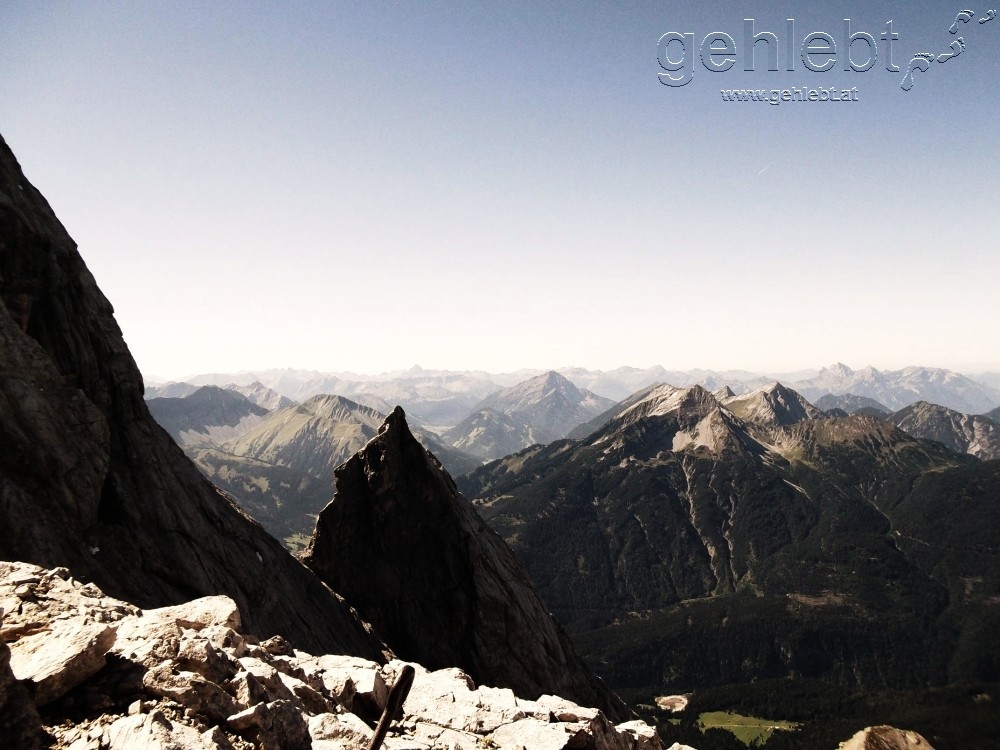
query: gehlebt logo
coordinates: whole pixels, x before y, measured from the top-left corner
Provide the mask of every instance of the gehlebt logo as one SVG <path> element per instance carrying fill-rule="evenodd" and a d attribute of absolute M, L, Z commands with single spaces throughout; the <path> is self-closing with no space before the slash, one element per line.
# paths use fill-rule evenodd
<path fill-rule="evenodd" d="M 843 71 L 866 72 L 872 70 L 880 59 L 884 60 L 885 71 L 898 74 L 904 71 L 896 61 L 899 50 L 893 46 L 901 41 L 901 35 L 890 19 L 877 35 L 855 28 L 850 18 L 845 18 L 839 40 L 832 34 L 822 31 L 809 32 L 800 38 L 796 33 L 796 19 L 788 18 L 781 36 L 771 30 L 759 30 L 755 18 L 744 18 L 742 42 L 743 71 L 755 72 L 759 57 L 766 61 L 767 71 L 779 71 L 779 55 L 787 72 L 795 72 L 800 63 L 806 70 L 816 73 L 827 72 L 839 66 Z M 943 64 L 955 59 L 966 50 L 969 30 L 978 30 L 996 18 L 998 11 L 990 9 L 981 15 L 970 9 L 959 11 L 947 33 L 953 37 L 945 52 L 912 52 L 899 85 L 905 92 L 912 89 L 917 75 L 930 72 L 934 63 Z M 672 31 L 661 36 L 657 44 L 657 60 L 663 71 L 658 74 L 660 82 L 671 87 L 681 87 L 690 83 L 696 72 L 694 33 Z M 704 36 L 697 48 L 700 63 L 709 72 L 722 73 L 732 69 L 738 60 L 736 40 L 727 32 L 713 31 Z M 772 90 L 768 96 L 766 91 L 754 92 L 773 104 L 792 100 L 792 90 Z M 857 89 L 853 88 L 832 99 L 857 101 Z M 816 89 L 808 100 L 831 101 L 831 96 L 822 97 Z"/>

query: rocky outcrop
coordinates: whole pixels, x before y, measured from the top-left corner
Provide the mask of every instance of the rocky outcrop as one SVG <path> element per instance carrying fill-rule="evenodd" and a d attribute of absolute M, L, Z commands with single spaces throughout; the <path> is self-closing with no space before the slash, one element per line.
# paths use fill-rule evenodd
<path fill-rule="evenodd" d="M 169 437 L 152 419 L 143 400 L 143 382 L 106 301 L 66 232 L 40 193 L 26 180 L 8 146 L 0 140 L 0 446 L 0 558 L 25 560 L 49 567 L 66 566 L 83 579 L 92 580 L 112 594 L 145 607 L 172 604 L 203 595 L 225 593 L 239 604 L 250 632 L 280 633 L 305 649 L 347 651 L 378 659 L 380 646 L 338 597 L 202 477 Z"/>
<path fill-rule="evenodd" d="M 42 711 L 45 728 L 58 748 L 77 750 L 229 750 L 240 748 L 343 750 L 368 748 L 373 729 L 406 662 L 393 660 L 384 666 L 358 657 L 308 654 L 278 636 L 262 641 L 240 632 L 240 611 L 227 596 L 206 597 L 176 606 L 144 611 L 104 595 L 97 587 L 74 580 L 67 570 L 46 570 L 26 564 L 0 562 L 0 598 L 14 607 L 2 635 L 16 655 L 28 641 L 59 628 L 79 632 L 96 627 L 112 636 L 100 649 L 100 669 L 66 667 L 61 689 L 49 696 Z M 459 669 L 428 670 L 413 663 L 414 680 L 384 747 L 393 750 L 494 747 L 499 750 L 585 748 L 596 750 L 660 750 L 655 731 L 637 720 L 616 726 L 600 711 L 545 694 L 536 701 L 518 699 L 511 690 L 480 686 Z M 16 707 L 26 719 L 22 735 L 3 733 L 4 748 L 35 748 L 41 734 L 30 691 L 4 675 L 0 644 L 0 722 Z M 40 687 L 46 678 L 44 671 L 24 664 L 17 676 Z M 52 656 L 67 664 L 82 664 L 65 645 L 50 642 Z M 92 649 L 80 639 L 75 646 L 81 656 Z M 10 685 L 21 688 L 12 704 Z"/>
<path fill-rule="evenodd" d="M 621 720 L 629 715 L 623 704 L 602 685 L 577 656 L 567 636 L 547 610 L 519 561 L 499 536 L 489 528 L 457 490 L 450 476 L 410 433 L 402 409 L 397 407 L 381 427 L 378 436 L 336 471 L 336 497 L 322 512 L 304 561 L 326 582 L 338 590 L 367 619 L 400 657 L 418 661 L 431 668 L 459 667 L 476 679 L 512 689 L 520 696 L 534 698 L 544 693 L 558 693 L 576 701 L 601 707 L 608 715 Z"/>
<path fill-rule="evenodd" d="M 910 731 L 901 730 L 888 726 L 877 726 L 867 728 L 858 732 L 849 740 L 840 744 L 838 750 L 934 750 L 928 741 L 920 734 Z"/>

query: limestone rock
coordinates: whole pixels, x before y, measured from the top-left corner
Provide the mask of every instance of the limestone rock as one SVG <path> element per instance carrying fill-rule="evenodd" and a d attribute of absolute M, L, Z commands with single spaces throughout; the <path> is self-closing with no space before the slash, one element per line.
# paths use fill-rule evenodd
<path fill-rule="evenodd" d="M 521 701 L 508 689 L 476 688 L 469 677 L 457 669 L 444 669 L 431 672 L 417 664 L 413 664 L 415 671 L 413 684 L 402 708 L 407 720 L 427 722 L 460 731 L 478 734 L 489 734 L 501 726 L 529 717 L 548 724 L 550 717 L 549 711 L 531 701 Z M 393 660 L 384 670 L 387 675 L 386 683 L 393 684 L 404 663 Z"/>
<path fill-rule="evenodd" d="M 0 561 L 0 605 L 6 613 L 0 632 L 0 637 L 8 643 L 32 634 L 50 630 L 54 623 L 73 621 L 83 624 L 98 623 L 115 623 L 130 615 L 138 614 L 141 610 L 131 605 L 107 596 L 93 583 L 84 584 L 72 577 L 66 567 L 49 570 L 28 563 Z"/>
<path fill-rule="evenodd" d="M 149 693 L 170 699 L 190 710 L 207 718 L 210 722 L 217 723 L 238 712 L 239 706 L 235 701 L 222 687 L 194 673 L 182 671 L 166 663 L 155 669 L 149 670 L 143 678 L 143 685 Z"/>
<path fill-rule="evenodd" d="M 235 629 L 240 627 L 240 612 L 235 602 L 227 596 L 216 596 L 203 597 L 177 605 L 146 611 L 143 616 L 171 620 L 181 627 L 197 631 L 210 626 L 219 626 Z"/>
<path fill-rule="evenodd" d="M 334 740 L 344 744 L 352 743 L 365 748 L 370 741 L 373 734 L 372 729 L 358 717 L 350 713 L 336 715 L 329 713 L 323 713 L 310 717 L 308 725 L 310 736 L 313 741 Z"/>
<path fill-rule="evenodd" d="M 32 681 L 35 686 L 35 698 L 37 705 L 42 706 L 60 697 L 77 685 L 96 674 L 105 665 L 105 656 L 115 640 L 115 629 L 105 624 L 55 623 L 53 629 L 23 637 L 11 644 L 10 666 L 18 679 Z"/>
<path fill-rule="evenodd" d="M 112 750 L 217 750 L 224 746 L 204 735 L 194 728 L 178 722 L 171 722 L 158 712 L 123 717 L 115 721 L 105 729 L 101 737 L 102 746 Z"/>
<path fill-rule="evenodd" d="M 280 700 L 268 703 L 262 703 L 230 717 L 228 721 L 229 726 L 245 736 L 253 739 L 254 743 L 270 750 L 296 750 L 310 746 L 309 726 L 301 711 L 291 701 Z"/>
<path fill-rule="evenodd" d="M 341 703 L 350 710 L 356 710 L 365 715 L 376 717 L 385 706 L 388 695 L 388 687 L 378 664 L 360 658 L 337 655 L 324 655 L 315 660 L 319 675 L 327 689 L 336 696 Z"/>
<path fill-rule="evenodd" d="M 71 582 L 67 574 L 0 563 L 0 591 L 34 586 L 29 620 L 58 628 L 118 628 L 119 638 L 101 654 L 108 664 L 46 707 L 46 730 L 53 736 L 55 750 L 130 750 L 149 747 L 176 750 L 299 750 L 357 750 L 365 748 L 373 735 L 372 727 L 387 703 L 388 686 L 395 684 L 407 663 L 394 660 L 385 665 L 352 656 L 329 654 L 317 656 L 291 649 L 279 638 L 260 643 L 232 629 L 241 619 L 231 600 L 217 597 L 193 601 L 185 605 L 141 612 L 128 604 L 105 597 L 99 588 Z M 428 750 L 435 748 L 563 747 L 596 750 L 660 750 L 654 730 L 639 721 L 615 727 L 599 709 L 582 707 L 560 697 L 546 695 L 535 701 L 518 698 L 511 689 L 479 686 L 462 669 L 446 668 L 432 671 L 413 663 L 414 681 L 384 750 Z M 11 747 L 36 748 L 29 743 L 39 727 L 32 697 L 4 666 L 5 650 L 0 642 L 0 730 L 21 717 L 25 742 Z M 19 636 L 16 644 L 38 642 L 41 656 L 60 654 L 58 639 L 50 639 L 52 654 L 46 654 L 48 631 Z M 81 595 L 91 604 L 78 607 Z"/>
<path fill-rule="evenodd" d="M 528 719 L 523 719 L 499 727 L 492 735 L 492 740 L 503 750 L 565 750 L 569 747 L 586 748 L 586 739 L 582 731 L 561 723 L 544 724 Z"/>

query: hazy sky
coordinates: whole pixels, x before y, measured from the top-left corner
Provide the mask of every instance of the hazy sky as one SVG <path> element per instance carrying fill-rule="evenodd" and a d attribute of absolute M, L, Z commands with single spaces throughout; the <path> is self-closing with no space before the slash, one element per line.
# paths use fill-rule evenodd
<path fill-rule="evenodd" d="M 110 301 L 142 371 L 162 376 L 282 366 L 372 372 L 412 366 L 500 371 L 523 367 L 651 365 L 779 370 L 843 362 L 891 368 L 917 363 L 974 372 L 1000 368 L 997 225 L 1000 18 L 981 24 L 991 6 L 948 2 L 488 2 L 468 3 L 4 2 L 0 5 L 0 129 L 32 182 L 48 197 Z M 785 89 L 856 88 L 856 101 L 726 102 L 721 89 Z M 676 87 L 659 82 L 658 41 L 667 32 L 692 35 L 690 83 Z M 844 18 L 878 42 L 870 70 L 843 71 Z M 807 71 L 799 51 L 809 32 L 827 32 L 839 47 L 833 71 Z M 735 41 L 734 65 L 722 73 L 707 70 L 698 52 L 708 32 L 725 32 Z M 745 72 L 745 18 L 777 37 L 778 71 L 770 72 L 765 41 L 758 44 L 754 72 Z M 914 53 L 953 54 L 962 53 L 914 74 L 911 91 L 900 87 Z M 795 19 L 794 71 L 787 71 L 788 18 Z M 870 51 L 861 37 L 852 46 L 852 60 L 863 68 Z M 896 72 L 889 72 L 885 33 L 891 19 Z M 683 62 L 686 47 L 671 41 L 666 60 Z M 975 8 L 975 17 L 948 33 L 961 9 Z"/>

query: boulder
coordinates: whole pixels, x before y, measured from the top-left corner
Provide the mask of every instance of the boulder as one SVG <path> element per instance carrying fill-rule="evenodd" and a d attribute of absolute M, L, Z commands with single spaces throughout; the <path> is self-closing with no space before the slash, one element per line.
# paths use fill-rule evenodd
<path fill-rule="evenodd" d="M 352 745 L 366 748 L 370 741 L 373 733 L 371 728 L 358 717 L 350 713 L 336 715 L 331 713 L 323 713 L 310 717 L 308 725 L 310 736 L 313 741 L 337 741 L 345 745 Z"/>
<path fill-rule="evenodd" d="M 521 701 L 508 689 L 481 688 L 477 690 L 468 675 L 457 669 L 443 669 L 432 672 L 414 663 L 415 674 L 412 686 L 403 705 L 403 710 L 407 721 L 425 722 L 463 732 L 489 734 L 499 727 L 529 717 L 538 722 L 548 723 L 550 719 L 549 711 L 531 701 Z M 393 683 L 404 662 L 394 661 L 385 666 L 386 683 Z"/>
<path fill-rule="evenodd" d="M 181 671 L 169 663 L 148 671 L 143 678 L 143 685 L 148 693 L 172 700 L 196 714 L 203 716 L 211 723 L 219 723 L 240 710 L 239 705 L 223 688 L 195 673 Z"/>
<path fill-rule="evenodd" d="M 122 717 L 112 722 L 103 732 L 101 739 L 101 747 L 110 750 L 221 750 L 226 747 L 215 740 L 210 732 L 199 732 L 196 728 L 168 720 L 162 713 L 156 711 L 150 714 L 144 714 Z"/>
<path fill-rule="evenodd" d="M 925 738 L 918 733 L 883 725 L 866 728 L 858 732 L 850 739 L 839 745 L 840 750 L 933 750 L 933 748 Z"/>
<path fill-rule="evenodd" d="M 544 724 L 531 719 L 523 719 L 498 727 L 491 735 L 492 741 L 502 750 L 567 750 L 571 748 L 587 748 L 587 739 L 583 730 L 561 723 Z"/>
<path fill-rule="evenodd" d="M 31 681 L 35 686 L 35 702 L 41 706 L 63 696 L 70 690 L 94 675 L 105 665 L 105 657 L 115 640 L 115 628 L 101 623 L 86 624 L 78 621 L 62 622 L 58 621 L 53 624 L 53 629 L 22 637 L 10 645 L 10 667 L 18 679 Z"/>

